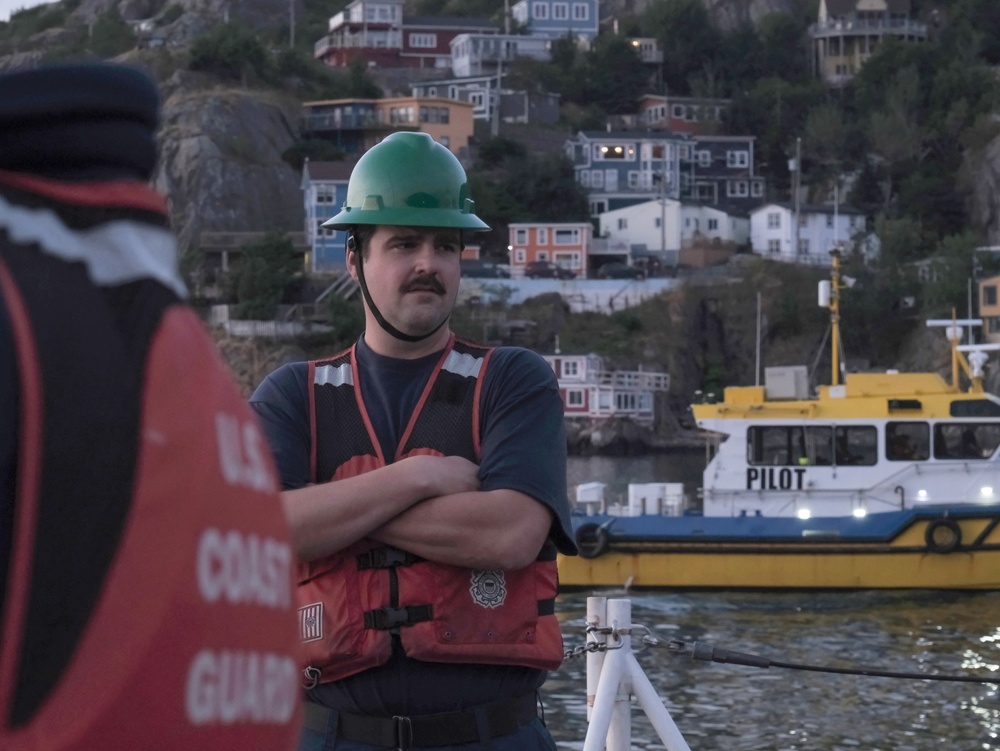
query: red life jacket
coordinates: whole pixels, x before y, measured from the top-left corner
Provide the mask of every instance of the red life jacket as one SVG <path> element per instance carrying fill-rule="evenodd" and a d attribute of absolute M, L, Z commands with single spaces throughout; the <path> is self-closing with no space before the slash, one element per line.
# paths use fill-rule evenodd
<path fill-rule="evenodd" d="M 167 229 L 164 201 L 141 183 L 71 185 L 0 172 L 0 301 L 13 334 L 19 379 L 17 493 L 6 592 L 0 615 L 0 746 L 3 750 L 294 748 L 298 737 L 298 660 L 292 599 L 292 552 L 263 435 L 198 319 L 178 298 L 174 243 Z"/>
<path fill-rule="evenodd" d="M 300 633 L 305 653 L 306 675 L 316 682 L 337 680 L 387 662 L 391 652 L 391 633 L 397 630 L 407 656 L 432 662 L 506 664 L 553 670 L 561 664 L 563 652 L 560 630 L 554 614 L 554 600 L 558 589 L 554 547 L 548 542 L 536 562 L 518 571 L 479 571 L 431 562 L 369 540 L 362 540 L 335 554 L 300 566 L 298 593 Z M 478 462 L 480 455 L 479 397 L 491 350 L 452 336 L 426 385 L 397 449 L 395 460 L 416 454 L 459 455 Z M 387 465 L 363 402 L 355 353 L 352 348 L 331 358 L 310 363 L 313 481 L 341 480 Z"/>

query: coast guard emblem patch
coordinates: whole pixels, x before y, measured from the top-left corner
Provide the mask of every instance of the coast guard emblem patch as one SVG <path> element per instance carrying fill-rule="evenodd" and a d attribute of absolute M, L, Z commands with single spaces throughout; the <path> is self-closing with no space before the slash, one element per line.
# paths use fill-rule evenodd
<path fill-rule="evenodd" d="M 470 591 L 475 603 L 486 608 L 495 608 L 500 606 L 504 603 L 506 596 L 505 580 L 503 571 L 472 571 Z"/>
<path fill-rule="evenodd" d="M 323 604 L 319 602 L 299 608 L 298 611 L 300 634 L 301 642 L 307 642 L 314 641 L 322 638 L 323 634 L 322 621 L 322 614 Z"/>

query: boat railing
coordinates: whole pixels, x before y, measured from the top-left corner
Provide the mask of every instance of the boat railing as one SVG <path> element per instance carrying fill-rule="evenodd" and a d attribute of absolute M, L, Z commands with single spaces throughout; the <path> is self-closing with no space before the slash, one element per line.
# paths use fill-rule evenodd
<path fill-rule="evenodd" d="M 587 598 L 587 707 L 588 727 L 582 751 L 627 751 L 631 750 L 631 702 L 633 696 L 648 718 L 667 751 L 691 751 L 689 747 L 653 686 L 636 659 L 632 649 L 632 634 L 639 629 L 631 623 L 631 602 L 627 599 L 611 599 L 595 596 Z"/>

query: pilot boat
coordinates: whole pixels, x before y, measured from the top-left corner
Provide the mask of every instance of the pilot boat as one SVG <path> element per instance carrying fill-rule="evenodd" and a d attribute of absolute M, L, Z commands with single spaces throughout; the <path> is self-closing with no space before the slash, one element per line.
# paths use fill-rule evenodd
<path fill-rule="evenodd" d="M 560 584 L 565 588 L 638 587 L 757 589 L 852 589 L 887 588 L 1000 589 L 1000 399 L 982 387 L 987 353 L 1000 345 L 961 343 L 962 328 L 982 325 L 979 319 L 928 321 L 927 325 L 943 328 L 951 347 L 951 379 L 934 372 L 844 373 L 839 355 L 839 297 L 844 286 L 839 267 L 839 252 L 834 251 L 830 279 L 820 283 L 819 303 L 831 311 L 832 381 L 809 394 L 806 367 L 766 368 L 765 386 L 727 387 L 721 401 L 708 399 L 692 405 L 695 421 L 709 435 L 700 506 L 671 494 L 669 484 L 630 486 L 629 504 L 606 504 L 600 494 L 579 498 L 572 520 L 581 555 L 559 559 Z"/>

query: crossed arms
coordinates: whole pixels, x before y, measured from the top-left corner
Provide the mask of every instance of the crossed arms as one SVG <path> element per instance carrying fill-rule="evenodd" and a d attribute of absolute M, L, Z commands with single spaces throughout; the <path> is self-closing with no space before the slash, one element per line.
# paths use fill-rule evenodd
<path fill-rule="evenodd" d="M 355 477 L 283 492 L 282 499 L 297 555 L 303 562 L 333 554 L 366 536 L 436 562 L 469 568 L 518 570 L 535 560 L 547 537 L 553 516 L 546 506 L 526 494 L 513 490 L 480 491 L 476 465 L 461 457 L 414 456 Z"/>

